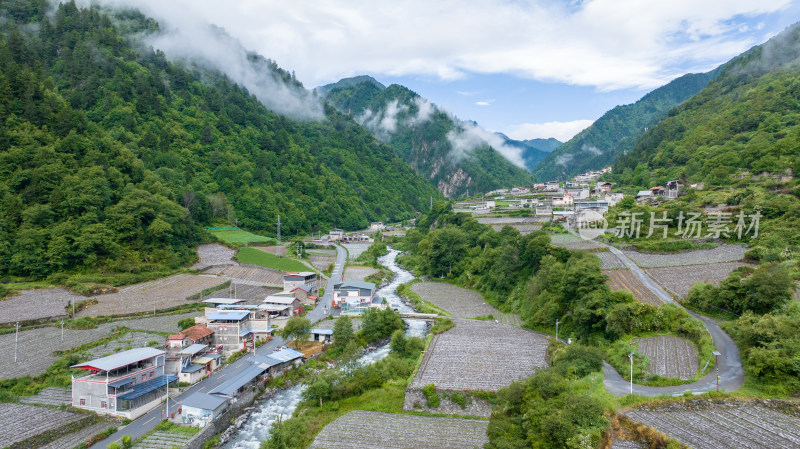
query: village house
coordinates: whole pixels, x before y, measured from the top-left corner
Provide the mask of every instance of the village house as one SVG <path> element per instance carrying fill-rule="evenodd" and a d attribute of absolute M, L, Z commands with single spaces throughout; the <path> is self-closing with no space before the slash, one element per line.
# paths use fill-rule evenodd
<path fill-rule="evenodd" d="M 213 336 L 214 332 L 207 327 L 201 324 L 197 324 L 179 332 L 183 335 L 188 339 L 191 345 L 196 343 L 209 345 L 213 345 Z"/>
<path fill-rule="evenodd" d="M 640 203 L 646 202 L 647 201 L 653 198 L 653 192 L 650 190 L 642 190 L 637 193 L 636 197 L 636 201 Z"/>
<path fill-rule="evenodd" d="M 344 236 L 344 232 L 342 229 L 336 228 L 332 230 L 329 233 L 328 237 L 330 241 L 340 241 L 342 240 Z"/>
<path fill-rule="evenodd" d="M 554 197 L 552 200 L 552 207 L 569 207 L 573 205 L 574 201 L 572 195 L 566 194 L 561 197 Z"/>
<path fill-rule="evenodd" d="M 283 287 L 284 292 L 290 292 L 298 287 L 308 287 L 311 294 L 316 294 L 317 290 L 317 274 L 314 272 L 287 272 L 283 277 Z"/>
<path fill-rule="evenodd" d="M 207 327 L 214 332 L 214 344 L 223 355 L 227 356 L 236 351 L 246 349 L 253 341 L 253 333 L 251 327 L 249 311 L 236 310 L 228 311 L 219 310 L 212 313 L 206 317 L 208 322 Z"/>
<path fill-rule="evenodd" d="M 682 185 L 679 180 L 668 181 L 665 187 L 666 191 L 665 192 L 665 196 L 670 200 L 677 199 L 681 191 Z"/>
<path fill-rule="evenodd" d="M 302 304 L 307 305 L 315 305 L 319 297 L 316 294 L 316 287 L 306 285 L 304 286 L 300 286 L 295 288 L 290 292 L 294 298 L 300 300 Z"/>
<path fill-rule="evenodd" d="M 589 211 L 601 213 L 603 216 L 608 212 L 609 206 L 608 201 L 579 201 L 574 203 L 574 210 L 576 214 Z"/>
<path fill-rule="evenodd" d="M 381 231 L 385 229 L 385 226 L 383 222 L 371 222 L 370 225 L 370 230 L 373 231 Z"/>
<path fill-rule="evenodd" d="M 608 193 L 600 199 L 607 202 L 609 206 L 609 207 L 613 207 L 615 205 L 624 198 L 624 197 L 623 193 L 619 192 L 614 192 L 616 193 Z"/>
<path fill-rule="evenodd" d="M 100 413 L 132 419 L 136 419 L 160 403 L 165 394 L 167 384 L 178 380 L 178 376 L 165 376 L 165 350 L 149 348 L 137 348 L 75 365 L 70 368 L 86 370 L 87 374 L 78 377 L 72 376 L 72 406 Z"/>
<path fill-rule="evenodd" d="M 335 284 L 334 283 L 333 300 L 333 308 L 340 308 L 342 314 L 362 314 L 371 307 L 375 296 L 375 284 L 367 282 L 357 281 L 349 281 Z"/>
<path fill-rule="evenodd" d="M 309 329 L 309 333 L 312 337 L 311 341 L 317 342 L 328 343 L 333 342 L 333 330 L 331 329 L 311 328 L 313 329 Z"/>
<path fill-rule="evenodd" d="M 191 344 L 187 346 L 177 347 L 173 346 L 174 343 L 181 334 L 170 335 L 170 343 L 167 344 L 165 368 L 167 374 L 177 376 L 179 382 L 194 384 L 218 368 L 218 362 L 221 357 L 217 354 L 209 354 L 209 347 L 205 344 Z"/>
<path fill-rule="evenodd" d="M 264 305 L 281 306 L 288 306 L 291 311 L 291 316 L 296 316 L 300 315 L 305 311 L 305 307 L 303 305 L 301 301 L 293 296 L 285 296 L 271 295 L 264 299 L 263 303 Z"/>
<path fill-rule="evenodd" d="M 552 208 L 548 207 L 540 206 L 535 209 L 535 215 L 537 216 L 541 216 L 545 217 L 552 216 L 553 212 Z"/>
<path fill-rule="evenodd" d="M 228 404 L 228 398 L 197 392 L 181 400 L 181 420 L 183 424 L 196 427 L 204 427 L 211 422 L 215 421 L 227 410 Z"/>

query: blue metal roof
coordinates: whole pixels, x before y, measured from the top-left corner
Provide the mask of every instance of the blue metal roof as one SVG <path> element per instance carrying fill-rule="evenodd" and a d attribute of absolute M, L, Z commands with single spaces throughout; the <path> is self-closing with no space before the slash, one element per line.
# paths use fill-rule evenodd
<path fill-rule="evenodd" d="M 186 367 L 182 369 L 182 373 L 193 373 L 203 369 L 203 365 L 193 364 L 191 364 Z"/>
<path fill-rule="evenodd" d="M 264 364 L 268 367 L 276 366 L 284 362 L 281 361 L 268 356 L 255 356 L 252 358 L 254 364 Z"/>
<path fill-rule="evenodd" d="M 209 392 L 211 394 L 215 394 L 227 396 L 233 396 L 239 389 L 252 381 L 265 371 L 265 369 L 257 365 L 251 365 L 250 367 L 246 368 L 225 382 Z"/>
<path fill-rule="evenodd" d="M 111 382 L 107 385 L 110 387 L 114 388 L 118 388 L 131 383 L 135 381 L 136 376 L 132 376 L 127 378 L 117 380 L 117 381 Z"/>
<path fill-rule="evenodd" d="M 129 400 L 135 399 L 159 388 L 163 387 L 167 382 L 171 383 L 179 379 L 177 376 L 160 376 L 147 382 L 134 385 L 131 391 L 123 395 L 118 397 L 118 399 Z"/>
<path fill-rule="evenodd" d="M 283 350 L 274 352 L 268 355 L 268 357 L 285 362 L 297 359 L 297 358 L 301 358 L 305 355 L 297 351 L 288 348 Z"/>
<path fill-rule="evenodd" d="M 181 400 L 181 405 L 184 406 L 197 408 L 205 410 L 215 410 L 227 402 L 228 399 L 217 396 L 197 392 Z"/>
<path fill-rule="evenodd" d="M 314 328 L 308 331 L 308 332 L 313 334 L 328 335 L 332 335 L 334 330 L 330 329 L 326 329 Z"/>
<path fill-rule="evenodd" d="M 254 332 L 251 330 L 244 330 L 240 333 L 240 337 L 247 336 L 245 335 L 249 334 Z"/>
<path fill-rule="evenodd" d="M 207 345 L 203 344 L 193 344 L 181 350 L 181 354 L 195 355 L 206 348 L 207 348 Z"/>
<path fill-rule="evenodd" d="M 228 320 L 239 321 L 243 319 L 249 315 L 249 312 L 243 311 L 218 311 L 208 316 L 207 319 L 212 320 Z"/>

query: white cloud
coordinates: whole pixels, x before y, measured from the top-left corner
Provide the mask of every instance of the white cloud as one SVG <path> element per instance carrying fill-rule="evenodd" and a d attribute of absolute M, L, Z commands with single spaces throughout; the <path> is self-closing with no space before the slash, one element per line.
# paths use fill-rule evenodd
<path fill-rule="evenodd" d="M 495 100 L 493 99 L 491 100 L 484 100 L 475 102 L 475 105 L 480 106 L 490 106 Z"/>
<path fill-rule="evenodd" d="M 761 40 L 751 25 L 745 33 L 743 25 L 788 7 L 792 0 L 651 0 L 610 0 L 511 2 L 504 0 L 441 0 L 432 8 L 430 1 L 412 0 L 391 3 L 362 0 L 331 0 L 320 2 L 284 2 L 276 0 L 246 0 L 225 3 L 214 0 L 100 0 L 104 2 L 143 7 L 156 18 L 190 16 L 219 25 L 241 41 L 244 46 L 277 61 L 280 65 L 297 71 L 298 77 L 311 87 L 349 75 L 372 73 L 394 76 L 419 75 L 454 80 L 471 73 L 505 73 L 540 80 L 594 86 L 604 90 L 624 88 L 652 88 L 688 71 L 711 68 Z"/>
<path fill-rule="evenodd" d="M 449 156 L 459 159 L 466 156 L 477 147 L 484 145 L 489 145 L 511 162 L 520 167 L 525 168 L 525 163 L 522 157 L 522 149 L 506 145 L 504 139 L 494 133 L 490 132 L 479 126 L 477 126 L 470 122 L 460 122 L 460 129 L 453 130 L 448 133 L 447 137 L 453 148 Z"/>
<path fill-rule="evenodd" d="M 517 140 L 524 140 L 536 138 L 555 138 L 563 142 L 567 141 L 583 130 L 590 126 L 594 122 L 591 120 L 574 120 L 576 121 L 561 122 L 557 121 L 533 124 L 529 123 L 512 126 L 506 134 L 510 137 Z"/>

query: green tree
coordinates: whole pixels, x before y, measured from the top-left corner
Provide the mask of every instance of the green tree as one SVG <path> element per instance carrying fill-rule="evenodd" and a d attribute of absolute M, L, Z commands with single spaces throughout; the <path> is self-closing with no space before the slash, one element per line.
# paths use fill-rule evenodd
<path fill-rule="evenodd" d="M 403 356 L 406 354 L 406 349 L 407 343 L 404 331 L 398 329 L 392 333 L 391 337 L 390 346 L 390 350 L 394 353 Z"/>
<path fill-rule="evenodd" d="M 306 318 L 297 316 L 289 318 L 284 327 L 280 332 L 281 337 L 287 340 L 295 340 L 295 346 L 298 347 L 297 341 L 303 341 L 308 337 L 311 326 L 311 322 Z"/>
<path fill-rule="evenodd" d="M 346 347 L 354 339 L 354 335 L 352 321 L 349 316 L 341 316 L 335 321 L 333 332 L 333 339 L 338 346 Z"/>

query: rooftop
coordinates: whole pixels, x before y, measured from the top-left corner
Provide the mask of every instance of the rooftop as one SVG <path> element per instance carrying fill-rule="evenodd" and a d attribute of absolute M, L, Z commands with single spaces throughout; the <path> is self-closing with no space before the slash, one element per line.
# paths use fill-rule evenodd
<path fill-rule="evenodd" d="M 197 341 L 208 336 L 213 335 L 214 332 L 203 325 L 198 324 L 179 332 L 192 340 Z"/>
<path fill-rule="evenodd" d="M 263 303 L 272 304 L 290 305 L 299 300 L 293 297 L 275 296 L 268 296 Z"/>
<path fill-rule="evenodd" d="M 227 402 L 228 399 L 217 396 L 197 392 L 183 399 L 180 403 L 184 406 L 192 407 L 207 410 L 215 410 Z"/>
<path fill-rule="evenodd" d="M 91 369 L 103 371 L 108 371 L 161 355 L 165 355 L 165 351 L 153 348 L 145 347 L 143 348 L 136 348 L 118 353 L 72 366 L 72 368 L 85 369 Z"/>
<path fill-rule="evenodd" d="M 181 354 L 183 354 L 194 355 L 207 348 L 207 345 L 203 344 L 193 344 L 181 350 Z"/>
<path fill-rule="evenodd" d="M 302 358 L 304 354 L 288 348 L 286 349 L 274 352 L 268 355 L 268 357 L 285 362 L 297 359 L 298 358 Z"/>
<path fill-rule="evenodd" d="M 245 311 L 218 311 L 213 313 L 206 318 L 209 320 L 225 320 L 240 321 L 249 316 L 249 312 Z"/>
<path fill-rule="evenodd" d="M 243 299 L 225 298 L 210 298 L 202 301 L 203 303 L 212 304 L 226 304 L 228 305 L 241 303 L 247 301 Z"/>
<path fill-rule="evenodd" d="M 247 368 L 246 368 L 222 384 L 210 391 L 209 393 L 227 396 L 232 396 L 242 387 L 255 379 L 264 372 L 266 368 L 263 368 L 257 365 L 253 365 Z"/>
<path fill-rule="evenodd" d="M 316 275 L 316 273 L 314 272 L 287 272 L 284 277 L 290 276 L 294 277 L 295 276 L 308 277 L 306 276 Z"/>
<path fill-rule="evenodd" d="M 375 288 L 375 284 L 373 283 L 362 281 L 347 281 L 341 283 L 334 286 L 334 288 L 338 289 L 345 288 L 356 288 L 373 290 Z"/>

